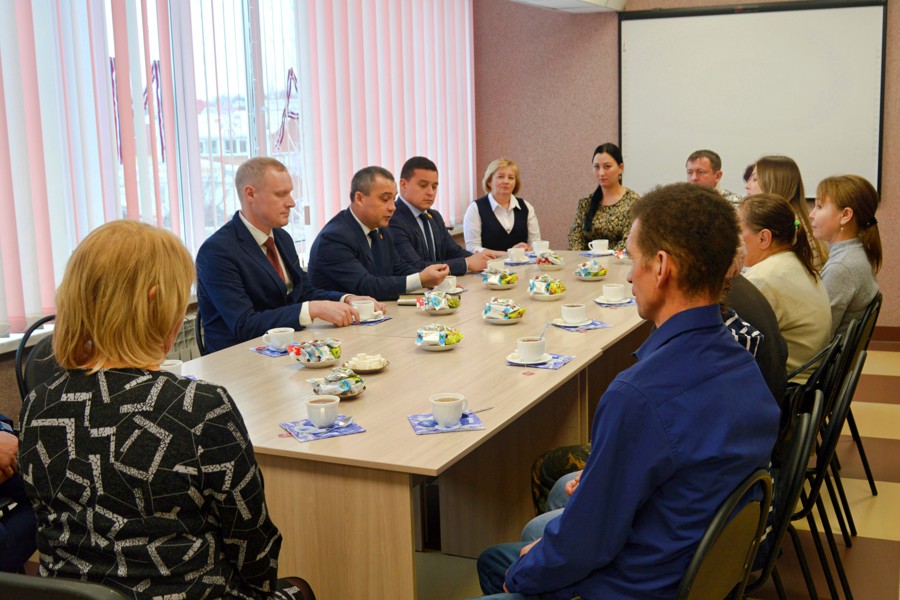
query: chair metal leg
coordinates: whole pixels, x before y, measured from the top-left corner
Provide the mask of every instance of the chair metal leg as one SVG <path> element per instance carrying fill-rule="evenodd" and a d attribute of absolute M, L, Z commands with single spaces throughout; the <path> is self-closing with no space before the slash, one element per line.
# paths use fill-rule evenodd
<path fill-rule="evenodd" d="M 772 578 L 779 600 L 787 600 L 787 596 L 776 565 L 772 572 Z"/>
<path fill-rule="evenodd" d="M 790 535 L 792 542 L 801 570 L 811 600 L 818 600 L 818 595 L 809 567 L 808 562 L 805 556 L 799 536 L 792 524 L 788 526 L 788 534 Z"/>
<path fill-rule="evenodd" d="M 830 525 L 822 498 L 819 496 L 816 501 L 816 505 L 822 522 L 822 527 L 831 552 L 833 561 L 845 595 L 846 600 L 852 600 L 853 596 L 850 587 L 833 533 L 831 530 Z M 823 561 L 823 568 L 828 568 L 826 564 Z"/>
<path fill-rule="evenodd" d="M 854 441 L 857 447 L 864 470 L 873 496 L 877 496 L 878 492 L 867 458 L 857 426 L 854 419 L 851 406 L 848 411 L 847 421 Z"/>
<path fill-rule="evenodd" d="M 819 533 L 817 524 L 811 510 L 807 515 L 807 521 L 812 539 L 823 570 L 823 573 L 829 590 L 830 598 L 835 599 L 839 598 L 837 589 Z M 808 501 L 804 491 L 801 495 L 805 506 Z"/>
<path fill-rule="evenodd" d="M 837 520 L 846 546 L 851 548 L 852 544 L 852 539 L 849 532 L 846 521 L 844 517 L 844 512 L 840 503 L 840 499 L 830 476 L 826 473 L 824 479 L 826 489 Z"/>
<path fill-rule="evenodd" d="M 837 505 L 833 496 L 831 497 L 833 505 L 835 504 L 835 510 L 842 528 L 842 534 L 844 534 L 845 545 L 849 548 L 853 545 L 849 543 L 844 526 L 844 517 L 846 520 L 846 524 L 849 529 L 850 536 L 857 536 L 857 531 L 847 497 L 838 471 L 832 468 L 832 475 L 834 479 L 834 485 L 837 491 L 842 509 L 842 513 L 837 510 Z M 829 480 L 826 477 L 826 482 Z"/>

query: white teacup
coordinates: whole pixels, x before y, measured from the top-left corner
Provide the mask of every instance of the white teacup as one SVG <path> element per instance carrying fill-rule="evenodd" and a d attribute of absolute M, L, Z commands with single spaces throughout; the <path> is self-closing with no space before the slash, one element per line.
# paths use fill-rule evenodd
<path fill-rule="evenodd" d="M 463 413 L 467 407 L 467 400 L 463 395 L 455 393 L 439 393 L 428 397 L 431 404 L 433 418 L 440 426 L 447 427 L 452 427 L 459 423 Z"/>
<path fill-rule="evenodd" d="M 181 375 L 182 369 L 183 361 L 175 359 L 168 359 L 163 361 L 160 365 L 160 369 L 163 370 L 168 371 L 177 375 Z"/>
<path fill-rule="evenodd" d="M 487 269 L 489 270 L 502 271 L 505 267 L 505 259 L 495 259 L 488 261 L 487 265 Z"/>
<path fill-rule="evenodd" d="M 545 354 L 546 346 L 546 340 L 536 336 L 528 336 L 526 337 L 521 337 L 517 339 L 517 355 L 522 362 L 536 362 L 541 360 Z"/>
<path fill-rule="evenodd" d="M 351 302 L 351 306 L 358 311 L 360 321 L 366 321 L 372 319 L 375 315 L 375 305 L 373 301 L 367 300 L 359 300 Z"/>
<path fill-rule="evenodd" d="M 603 284 L 603 294 L 606 300 L 611 301 L 622 301 L 625 297 L 625 288 L 623 284 L 615 283 Z"/>
<path fill-rule="evenodd" d="M 584 322 L 586 319 L 586 308 L 584 304 L 564 304 L 561 308 L 561 314 L 563 322 L 569 324 L 575 324 Z"/>
<path fill-rule="evenodd" d="M 526 252 L 524 248 L 519 247 L 517 248 L 510 248 L 507 250 L 508 258 L 511 262 L 524 262 L 526 259 Z"/>
<path fill-rule="evenodd" d="M 288 344 L 292 343 L 295 330 L 289 327 L 280 327 L 278 328 L 269 329 L 263 336 L 263 341 L 265 345 L 274 350 L 285 350 Z"/>
<path fill-rule="evenodd" d="M 539 254 L 550 251 L 550 245 L 549 241 L 545 240 L 535 240 L 532 244 L 532 248 L 536 254 Z"/>
<path fill-rule="evenodd" d="M 443 291 L 448 291 L 456 289 L 457 285 L 457 277 L 452 275 L 447 275 L 443 281 L 436 286 L 436 289 Z"/>
<path fill-rule="evenodd" d="M 320 428 L 327 428 L 334 424 L 337 418 L 339 405 L 340 400 L 338 396 L 330 395 L 311 395 L 305 401 L 308 418 L 315 427 Z"/>
<path fill-rule="evenodd" d="M 609 247 L 609 239 L 597 239 L 591 241 L 589 245 L 590 249 L 594 252 L 604 252 L 608 251 Z"/>

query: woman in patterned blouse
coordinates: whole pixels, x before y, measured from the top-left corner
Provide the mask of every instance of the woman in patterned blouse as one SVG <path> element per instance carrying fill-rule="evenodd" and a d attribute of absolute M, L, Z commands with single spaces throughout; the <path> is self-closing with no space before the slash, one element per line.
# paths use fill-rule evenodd
<path fill-rule="evenodd" d="M 570 250 L 583 251 L 588 250 L 590 241 L 596 239 L 608 239 L 611 250 L 624 250 L 631 223 L 629 212 L 631 205 L 640 198 L 638 194 L 622 185 L 622 175 L 624 168 L 621 151 L 615 144 L 605 143 L 596 148 L 593 155 L 593 164 L 594 174 L 599 184 L 593 194 L 578 201 L 574 223 L 568 237 Z"/>
<path fill-rule="evenodd" d="M 58 313 L 53 338 L 54 355 L 65 372 L 35 388 L 23 403 L 20 462 L 27 492 L 37 512 L 41 575 L 84 579 L 114 588 L 135 599 L 168 598 L 265 599 L 304 597 L 297 588 L 277 580 L 277 560 L 282 538 L 267 513 L 262 479 L 242 416 L 224 388 L 161 371 L 159 366 L 174 344 L 188 305 L 195 270 L 189 253 L 172 233 L 135 221 L 115 221 L 96 229 L 73 251 L 57 294 Z"/>

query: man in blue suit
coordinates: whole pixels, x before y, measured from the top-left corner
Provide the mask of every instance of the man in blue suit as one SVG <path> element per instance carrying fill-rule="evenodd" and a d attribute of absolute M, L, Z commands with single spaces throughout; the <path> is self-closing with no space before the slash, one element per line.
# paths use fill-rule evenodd
<path fill-rule="evenodd" d="M 500 257 L 503 253 L 487 250 L 473 254 L 458 244 L 449 233 L 440 213 L 431 208 L 435 200 L 438 186 L 438 172 L 435 163 L 426 157 L 416 156 L 406 161 L 401 170 L 395 214 L 391 217 L 389 227 L 394 239 L 396 249 L 401 258 L 411 265 L 420 269 L 432 264 L 445 263 L 449 266 L 451 274 L 459 276 L 484 270 L 489 259 Z"/>
<path fill-rule="evenodd" d="M 351 205 L 331 219 L 318 235 L 311 248 L 309 270 L 314 284 L 321 288 L 334 289 L 349 293 L 364 294 L 382 300 L 394 300 L 401 294 L 437 285 L 450 273 L 447 264 L 431 264 L 420 271 L 400 257 L 396 250 L 393 236 L 387 226 L 396 209 L 397 186 L 391 173 L 380 167 L 371 166 L 358 171 L 353 177 L 350 194 Z"/>
<path fill-rule="evenodd" d="M 292 197 L 293 181 L 285 166 L 277 160 L 265 157 L 255 157 L 242 164 L 235 175 L 235 183 L 242 207 L 230 221 L 204 242 L 197 255 L 198 305 L 202 320 L 207 350 L 211 352 L 256 338 L 275 326 L 301 328 L 318 318 L 339 326 L 351 325 L 360 315 L 350 304 L 353 300 L 369 299 L 316 288 L 301 267 L 292 237 L 281 228 L 288 224 L 291 209 L 296 205 Z"/>

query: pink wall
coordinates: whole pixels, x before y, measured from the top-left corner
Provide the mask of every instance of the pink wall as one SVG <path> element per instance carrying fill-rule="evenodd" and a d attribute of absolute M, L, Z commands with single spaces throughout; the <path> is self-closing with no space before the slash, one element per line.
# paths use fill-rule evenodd
<path fill-rule="evenodd" d="M 591 193 L 596 186 L 590 170 L 591 150 L 600 143 L 618 139 L 618 23 L 616 13 L 570 14 L 530 7 L 507 0 L 475 0 L 474 9 L 476 152 L 477 173 L 482 174 L 489 161 L 504 155 L 521 166 L 523 185 L 520 195 L 535 205 L 544 238 L 554 247 L 564 248 L 577 199 Z M 900 265 L 895 261 L 900 245 L 900 170 L 888 166 L 900 164 L 900 2 L 889 2 L 882 182 L 882 204 L 877 216 L 885 252 L 885 265 L 878 277 L 885 299 L 878 327 L 900 327 Z M 734 4 L 733 0 L 628 0 L 628 11 Z M 623 183 L 628 184 L 627 164 Z"/>

